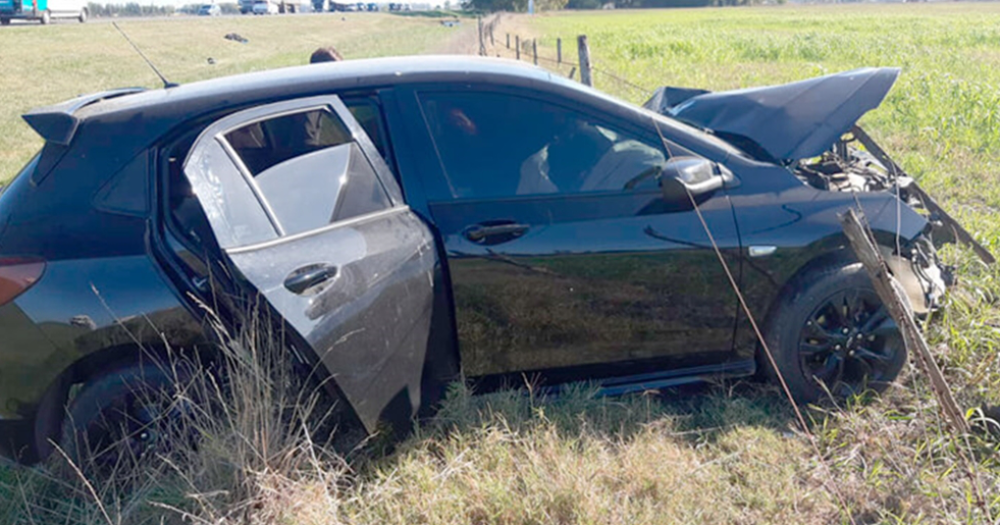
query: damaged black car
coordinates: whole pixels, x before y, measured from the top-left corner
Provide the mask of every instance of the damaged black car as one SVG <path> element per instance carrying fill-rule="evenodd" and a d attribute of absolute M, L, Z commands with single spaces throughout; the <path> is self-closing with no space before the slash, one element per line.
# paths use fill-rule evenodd
<path fill-rule="evenodd" d="M 38 461 L 83 435 L 123 433 L 101 411 L 124 406 L 123 378 L 164 381 L 140 356 L 149 351 L 213 352 L 207 309 L 237 308 L 227 297 L 259 297 L 287 334 L 287 358 L 324 375 L 323 383 L 370 433 L 386 420 L 406 421 L 439 401 L 443 386 L 463 376 L 482 390 L 529 382 L 549 388 L 586 379 L 612 395 L 769 370 L 759 358 L 760 345 L 726 272 L 741 290 L 793 394 L 802 402 L 884 386 L 897 376 L 907 356 L 898 331 L 849 248 L 837 217 L 849 208 L 860 208 L 917 315 L 936 308 L 954 277 L 936 256 L 935 243 L 973 240 L 855 124 L 882 101 L 899 72 L 894 69 L 865 69 L 777 87 L 722 93 L 664 87 L 642 109 L 537 68 L 503 60 L 450 57 L 413 57 L 352 61 L 248 74 L 156 90 L 125 89 L 84 96 L 23 116 L 46 143 L 0 198 L 0 451 L 25 462 Z M 123 441 L 149 438 L 138 433 L 116 436 Z"/>

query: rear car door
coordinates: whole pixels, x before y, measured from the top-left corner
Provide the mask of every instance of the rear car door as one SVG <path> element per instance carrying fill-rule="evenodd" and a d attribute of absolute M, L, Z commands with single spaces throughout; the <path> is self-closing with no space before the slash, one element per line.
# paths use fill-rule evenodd
<path fill-rule="evenodd" d="M 213 123 L 195 141 L 182 167 L 224 256 L 253 293 L 259 293 L 319 358 L 368 431 L 373 431 L 380 419 L 410 417 L 420 405 L 422 371 L 430 338 L 437 259 L 432 233 L 404 203 L 398 186 L 372 142 L 336 95 L 277 103 L 239 112 Z"/>
<path fill-rule="evenodd" d="M 527 371 L 550 383 L 591 378 L 620 377 L 622 384 L 638 381 L 651 387 L 690 373 L 718 371 L 737 363 L 732 348 L 737 302 L 703 228 L 689 202 L 665 202 L 654 176 L 642 176 L 652 168 L 663 167 L 668 158 L 692 154 L 677 146 L 667 148 L 649 124 L 618 118 L 533 91 L 502 87 L 470 86 L 416 89 L 415 96 L 440 168 L 429 167 L 421 173 L 430 213 L 445 243 L 454 294 L 463 370 L 472 377 L 516 380 Z M 717 191 L 699 205 L 732 268 L 738 268 L 739 240 L 730 202 L 724 191 Z"/>

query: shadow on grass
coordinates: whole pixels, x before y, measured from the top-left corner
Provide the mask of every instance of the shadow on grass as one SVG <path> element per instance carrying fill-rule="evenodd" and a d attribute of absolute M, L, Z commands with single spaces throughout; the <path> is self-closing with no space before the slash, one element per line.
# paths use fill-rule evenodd
<path fill-rule="evenodd" d="M 596 385 L 583 383 L 571 385 L 558 395 L 535 395 L 530 388 L 511 389 L 478 396 L 462 385 L 454 385 L 436 417 L 416 428 L 410 438 L 399 445 L 397 451 L 403 452 L 428 440 L 445 439 L 453 435 L 472 434 L 485 429 L 501 427 L 514 435 L 554 429 L 559 435 L 571 438 L 584 435 L 619 443 L 628 443 L 638 434 L 652 431 L 661 432 L 684 444 L 713 443 L 719 436 L 741 427 L 753 427 L 783 433 L 799 429 L 788 400 L 771 387 L 750 380 L 724 383 L 691 385 L 622 396 L 603 396 Z"/>

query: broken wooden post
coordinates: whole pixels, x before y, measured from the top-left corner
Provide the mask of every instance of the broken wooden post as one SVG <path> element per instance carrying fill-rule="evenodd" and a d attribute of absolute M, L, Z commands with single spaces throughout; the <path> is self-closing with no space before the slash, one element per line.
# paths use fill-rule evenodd
<path fill-rule="evenodd" d="M 561 64 L 562 62 L 562 43 L 561 38 L 557 38 L 557 64 Z"/>
<path fill-rule="evenodd" d="M 588 86 L 593 86 L 591 71 L 591 64 L 589 47 L 586 35 L 578 35 L 578 44 L 579 62 L 581 82 Z"/>
<path fill-rule="evenodd" d="M 842 227 L 855 253 L 869 274 L 875 290 L 899 328 L 906 348 L 912 352 L 930 380 L 931 385 L 944 415 L 956 432 L 969 433 L 969 426 L 948 385 L 914 319 L 912 309 L 907 301 L 901 285 L 896 281 L 872 240 L 866 232 L 853 208 L 841 216 Z"/>
<path fill-rule="evenodd" d="M 520 40 L 519 35 L 515 35 L 515 39 L 516 59 L 520 60 L 521 51 Z"/>

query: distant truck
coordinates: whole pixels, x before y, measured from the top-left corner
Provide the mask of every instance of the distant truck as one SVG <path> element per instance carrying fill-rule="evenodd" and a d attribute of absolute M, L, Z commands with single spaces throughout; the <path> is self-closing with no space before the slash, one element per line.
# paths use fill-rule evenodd
<path fill-rule="evenodd" d="M 296 13 L 307 12 L 312 8 L 312 4 L 311 0 L 239 0 L 239 6 L 241 14 L 265 14 Z"/>
<path fill-rule="evenodd" d="M 44 25 L 56 18 L 76 18 L 82 23 L 86 21 L 89 16 L 86 0 L 0 0 L 0 24 L 9 25 L 12 19 L 19 19 L 38 20 Z"/>

